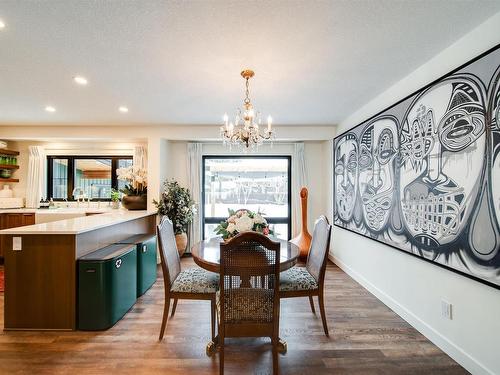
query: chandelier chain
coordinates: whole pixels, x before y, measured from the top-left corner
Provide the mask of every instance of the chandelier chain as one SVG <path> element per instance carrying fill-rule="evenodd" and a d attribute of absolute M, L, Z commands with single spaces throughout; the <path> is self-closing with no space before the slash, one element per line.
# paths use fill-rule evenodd
<path fill-rule="evenodd" d="M 245 104 L 249 104 L 251 102 L 249 96 L 249 79 L 247 76 L 246 81 L 246 90 L 245 92 L 246 96 L 244 102 Z"/>

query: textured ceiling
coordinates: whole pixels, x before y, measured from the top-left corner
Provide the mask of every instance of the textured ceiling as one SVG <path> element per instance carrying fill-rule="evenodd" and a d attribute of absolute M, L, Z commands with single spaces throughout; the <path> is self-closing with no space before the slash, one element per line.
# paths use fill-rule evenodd
<path fill-rule="evenodd" d="M 0 33 L 0 124 L 103 124 L 116 125 L 139 124 L 217 124 L 226 110 L 231 116 L 243 98 L 243 81 L 239 74 L 241 68 L 250 67 L 257 72 L 251 83 L 251 93 L 255 106 L 265 114 L 272 114 L 277 124 L 335 124 L 492 15 L 500 9 L 500 1 L 291 1 L 248 2 L 238 1 L 40 1 L 2 0 L 0 4 L 0 18 L 8 25 Z M 79 87 L 71 79 L 77 73 L 89 79 L 88 87 Z M 119 113 L 117 107 L 124 104 L 131 110 L 126 114 Z M 46 104 L 58 108 L 55 113 L 44 112 Z"/>

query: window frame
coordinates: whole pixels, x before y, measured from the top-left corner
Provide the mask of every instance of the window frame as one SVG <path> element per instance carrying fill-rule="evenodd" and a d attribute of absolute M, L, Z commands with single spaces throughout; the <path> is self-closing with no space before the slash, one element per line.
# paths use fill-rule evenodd
<path fill-rule="evenodd" d="M 291 227 L 292 205 L 292 178 L 291 167 L 292 159 L 291 155 L 202 155 L 202 188 L 201 190 L 202 194 L 201 211 L 202 239 L 205 239 L 205 224 L 218 224 L 228 218 L 226 217 L 205 217 L 205 168 L 207 159 L 286 159 L 288 164 L 287 169 L 288 186 L 287 189 L 288 197 L 287 201 L 288 205 L 288 217 L 265 217 L 268 223 L 273 224 L 287 224 L 287 239 L 291 240 Z"/>
<path fill-rule="evenodd" d="M 47 199 L 53 199 L 53 201 L 76 201 L 72 195 L 74 189 L 75 173 L 74 168 L 75 160 L 82 159 L 111 159 L 111 188 L 118 189 L 118 180 L 116 170 L 118 167 L 118 160 L 133 160 L 133 156 L 129 155 L 119 155 L 121 156 L 113 155 L 47 155 Z M 53 198 L 53 162 L 57 159 L 66 159 L 68 162 L 68 173 L 67 196 L 66 198 Z M 101 201 L 111 201 L 111 198 L 93 198 L 90 200 Z"/>

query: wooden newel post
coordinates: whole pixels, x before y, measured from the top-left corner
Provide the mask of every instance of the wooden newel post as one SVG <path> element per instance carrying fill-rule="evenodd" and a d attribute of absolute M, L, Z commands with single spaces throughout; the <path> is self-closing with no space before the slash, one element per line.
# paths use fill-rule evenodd
<path fill-rule="evenodd" d="M 299 258 L 304 261 L 306 260 L 309 252 L 312 237 L 309 233 L 307 227 L 307 205 L 308 191 L 306 187 L 303 187 L 300 192 L 301 204 L 301 219 L 302 221 L 301 226 L 301 230 L 298 236 L 297 236 L 290 241 L 299 247 L 300 251 Z"/>

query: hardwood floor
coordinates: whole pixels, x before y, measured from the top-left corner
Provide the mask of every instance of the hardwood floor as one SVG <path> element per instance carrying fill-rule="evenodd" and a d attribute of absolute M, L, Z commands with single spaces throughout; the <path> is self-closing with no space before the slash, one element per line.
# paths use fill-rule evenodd
<path fill-rule="evenodd" d="M 218 374 L 218 355 L 207 357 L 204 348 L 210 337 L 210 313 L 208 301 L 179 301 L 175 317 L 169 321 L 164 341 L 158 342 L 163 304 L 163 284 L 161 279 L 141 298 L 127 315 L 111 329 L 101 332 L 0 332 L 0 374 L 169 374 Z M 279 356 L 280 373 L 284 375 L 305 374 L 317 375 L 328 374 L 465 374 L 465 370 L 337 267 L 330 262 L 326 277 L 326 306 L 331 337 L 324 336 L 320 317 L 311 313 L 307 298 L 282 300 L 280 336 L 288 342 L 288 353 Z M 225 374 L 270 374 L 272 370 L 270 341 L 265 339 L 227 340 L 226 343 Z M 3 326 L 3 293 L 0 293 L 0 326 Z M 195 266 L 191 258 L 182 258 L 182 267 Z"/>

